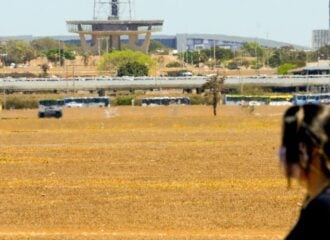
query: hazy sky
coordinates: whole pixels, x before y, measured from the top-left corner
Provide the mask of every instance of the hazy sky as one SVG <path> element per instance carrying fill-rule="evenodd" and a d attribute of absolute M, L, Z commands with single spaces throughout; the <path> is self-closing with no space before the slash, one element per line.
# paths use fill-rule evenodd
<path fill-rule="evenodd" d="M 135 0 L 134 16 L 138 19 L 165 19 L 165 24 L 162 34 L 191 33 L 206 33 L 265 38 L 308 46 L 311 46 L 311 35 L 313 29 L 328 29 L 329 8 L 329 0 Z M 68 35 L 66 28 L 65 20 L 87 20 L 93 18 L 93 0 L 0 0 L 0 36 L 25 35 L 43 36 L 48 35 Z"/>

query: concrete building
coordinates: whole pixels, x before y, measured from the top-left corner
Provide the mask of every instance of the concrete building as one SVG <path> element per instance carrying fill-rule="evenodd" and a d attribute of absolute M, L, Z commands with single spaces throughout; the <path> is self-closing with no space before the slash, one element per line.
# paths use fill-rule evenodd
<path fill-rule="evenodd" d="M 214 34 L 177 34 L 176 38 L 177 40 L 177 50 L 180 52 L 191 51 L 195 51 L 199 49 L 209 49 L 214 47 L 214 46 L 233 50 L 237 50 L 247 43 L 252 42 L 258 42 L 261 46 L 269 48 L 275 48 L 286 47 L 291 46 L 298 49 L 306 50 L 309 48 L 302 46 L 296 45 L 288 43 L 275 41 L 267 39 L 244 37 L 233 36 Z"/>
<path fill-rule="evenodd" d="M 312 34 L 312 48 L 314 49 L 318 49 L 327 45 L 330 45 L 330 30 L 314 30 Z"/>
<path fill-rule="evenodd" d="M 305 67 L 300 69 L 292 70 L 291 73 L 293 73 L 295 75 L 329 75 L 330 73 L 330 66 L 307 66 Z"/>
<path fill-rule="evenodd" d="M 120 50 L 123 48 L 128 48 L 136 51 L 137 50 L 147 53 L 148 51 L 152 32 L 158 32 L 162 30 L 163 20 L 120 20 L 120 2 L 117 0 L 100 1 L 94 0 L 94 20 L 67 21 L 68 32 L 79 34 L 82 47 L 87 51 L 98 53 L 111 50 L 111 49 Z M 123 46 L 121 40 L 124 36 L 128 37 L 128 43 Z M 106 14 L 101 16 L 95 11 L 98 9 L 102 9 Z M 144 36 L 144 40 L 142 44 L 139 40 L 139 36 Z M 90 37 L 91 41 L 87 41 Z"/>
<path fill-rule="evenodd" d="M 181 33 L 174 35 L 153 35 L 150 40 L 155 40 L 161 42 L 165 46 L 169 48 L 178 50 L 178 52 L 193 51 L 197 51 L 200 49 L 210 49 L 214 47 L 214 46 L 233 50 L 237 50 L 247 43 L 252 42 L 257 42 L 264 47 L 271 48 L 289 47 L 291 46 L 297 49 L 305 50 L 309 50 L 308 47 L 282 42 L 265 39 L 244 37 L 221 35 L 223 34 L 186 34 Z M 128 39 L 121 40 L 124 44 L 128 42 Z M 143 39 L 139 39 L 139 41 L 143 42 Z"/>
<path fill-rule="evenodd" d="M 318 30 L 314 30 L 312 33 L 312 48 L 314 49 L 318 49 L 327 45 L 330 45 L 330 0 L 329 3 L 329 29 Z"/>

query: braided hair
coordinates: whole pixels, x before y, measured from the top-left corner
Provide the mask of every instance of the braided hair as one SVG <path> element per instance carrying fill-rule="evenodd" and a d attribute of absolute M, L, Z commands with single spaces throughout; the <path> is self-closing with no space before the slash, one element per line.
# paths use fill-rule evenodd
<path fill-rule="evenodd" d="M 312 151 L 316 148 L 318 149 L 321 157 L 321 170 L 324 174 L 324 175 L 330 179 L 330 107 L 322 105 L 316 105 L 308 104 L 310 105 L 298 106 L 294 106 L 289 108 L 284 115 L 283 122 L 282 145 L 282 160 L 286 166 L 286 172 L 289 182 L 293 175 L 293 167 L 298 164 L 307 175 L 309 173 L 312 159 Z"/>

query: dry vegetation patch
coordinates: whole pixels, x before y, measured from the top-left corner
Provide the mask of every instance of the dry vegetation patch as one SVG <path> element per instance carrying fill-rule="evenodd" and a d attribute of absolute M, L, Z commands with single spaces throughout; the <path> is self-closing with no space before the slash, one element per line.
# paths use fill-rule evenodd
<path fill-rule="evenodd" d="M 282 239 L 297 217 L 302 194 L 299 188 L 288 191 L 276 159 L 277 148 L 280 140 L 280 121 L 284 108 L 258 107 L 252 114 L 239 107 L 221 107 L 217 118 L 213 118 L 210 107 L 165 107 L 145 108 L 122 107 L 112 109 L 116 114 L 109 116 L 108 109 L 73 109 L 65 110 L 63 119 L 37 119 L 37 111 L 0 111 L 0 238 L 5 239 L 224 239 Z"/>

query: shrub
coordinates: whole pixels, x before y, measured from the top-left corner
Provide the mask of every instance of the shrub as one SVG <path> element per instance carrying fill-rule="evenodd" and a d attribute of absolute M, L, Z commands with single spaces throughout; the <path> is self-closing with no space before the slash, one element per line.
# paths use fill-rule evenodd
<path fill-rule="evenodd" d="M 6 102 L 6 109 L 33 109 L 38 108 L 38 100 L 33 98 L 23 97 L 14 96 L 12 97 L 7 97 Z"/>
<path fill-rule="evenodd" d="M 261 87 L 253 85 L 246 84 L 241 88 L 239 87 L 233 90 L 235 91 L 231 92 L 234 94 L 247 95 L 267 95 L 272 92 L 272 89 L 270 88 L 265 87 Z"/>
<path fill-rule="evenodd" d="M 234 70 L 239 69 L 238 63 L 234 61 L 231 61 L 233 62 L 229 62 L 227 65 L 227 68 L 231 70 Z"/>
<path fill-rule="evenodd" d="M 132 100 L 135 98 L 132 96 L 124 96 L 116 98 L 113 102 L 114 105 L 121 106 L 128 106 L 132 104 Z"/>
<path fill-rule="evenodd" d="M 182 73 L 187 72 L 189 71 L 187 70 L 179 70 L 175 71 L 168 71 L 167 74 L 170 78 L 171 77 L 182 76 Z"/>
<path fill-rule="evenodd" d="M 297 66 L 296 64 L 292 64 L 288 63 L 289 64 L 284 64 L 279 67 L 277 71 L 278 74 L 281 75 L 286 75 L 290 72 L 289 71 L 294 69 L 298 67 Z"/>
<path fill-rule="evenodd" d="M 103 55 L 99 62 L 98 67 L 99 71 L 110 71 L 117 70 L 122 66 L 126 65 L 127 63 L 131 63 L 136 62 L 143 65 L 148 66 L 149 69 L 153 69 L 156 65 L 156 62 L 148 55 L 138 51 L 134 51 L 127 49 L 126 50 L 118 51 L 113 51 L 109 53 Z"/>
<path fill-rule="evenodd" d="M 12 73 L 4 73 L 0 74 L 0 78 L 10 77 L 17 78 L 24 78 L 22 77 L 30 78 L 28 77 L 34 78 L 39 76 L 36 74 L 31 73 L 27 72 L 21 73 L 14 72 Z"/>
<path fill-rule="evenodd" d="M 206 96 L 200 95 L 191 95 L 190 97 L 189 95 L 191 102 L 191 104 L 194 105 L 208 105 L 209 103 L 208 98 L 204 97 Z"/>
<path fill-rule="evenodd" d="M 181 64 L 180 63 L 175 61 L 176 62 L 171 62 L 166 65 L 167 68 L 177 68 L 181 67 Z"/>
<path fill-rule="evenodd" d="M 251 69 L 258 70 L 262 67 L 262 64 L 260 63 L 255 62 L 257 61 L 253 61 L 251 64 Z"/>
<path fill-rule="evenodd" d="M 125 76 L 148 76 L 149 69 L 148 68 L 146 65 L 138 62 L 129 62 L 119 67 L 117 75 L 120 77 Z"/>

